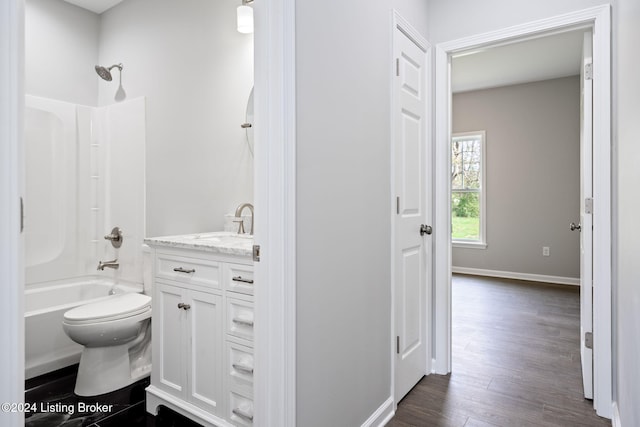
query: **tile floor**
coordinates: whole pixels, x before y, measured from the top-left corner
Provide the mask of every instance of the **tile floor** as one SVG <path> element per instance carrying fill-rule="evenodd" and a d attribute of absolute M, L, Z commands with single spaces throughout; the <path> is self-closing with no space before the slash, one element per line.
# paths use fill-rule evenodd
<path fill-rule="evenodd" d="M 149 378 L 141 380 L 129 386 L 111 393 L 93 397 L 84 397 L 76 396 L 73 392 L 77 370 L 77 364 L 42 376 L 27 380 L 25 386 L 25 402 L 33 406 L 34 411 L 26 412 L 25 417 L 25 427 L 182 427 L 198 427 L 198 424 L 166 408 L 161 408 L 157 416 L 146 413 L 145 402 L 145 389 L 149 384 Z"/>

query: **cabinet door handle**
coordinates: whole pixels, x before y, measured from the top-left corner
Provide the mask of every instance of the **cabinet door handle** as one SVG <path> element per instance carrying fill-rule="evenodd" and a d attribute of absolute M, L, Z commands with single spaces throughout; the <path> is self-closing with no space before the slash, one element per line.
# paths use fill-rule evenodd
<path fill-rule="evenodd" d="M 178 303 L 177 307 L 180 309 L 188 310 L 190 309 L 190 305 L 188 304 L 182 303 Z"/>
<path fill-rule="evenodd" d="M 245 366 L 246 365 L 236 364 L 235 363 L 231 365 L 235 370 L 250 374 L 253 374 L 254 370 L 253 367 Z"/>
<path fill-rule="evenodd" d="M 234 276 L 236 277 L 232 277 L 232 281 L 247 283 L 251 284 L 255 283 L 253 279 L 249 279 L 243 278 L 240 276 Z"/>
<path fill-rule="evenodd" d="M 252 320 L 238 318 L 234 318 L 233 317 L 232 322 L 237 324 L 240 325 L 249 326 L 253 327 L 254 325 L 254 321 Z"/>
<path fill-rule="evenodd" d="M 236 371 L 244 372 L 248 374 L 253 374 L 253 368 L 250 366 L 241 365 L 237 363 L 235 363 L 231 365 Z"/>
<path fill-rule="evenodd" d="M 231 412 L 241 418 L 248 420 L 252 422 L 253 420 L 253 415 L 251 414 L 246 413 L 243 411 L 237 408 L 234 408 Z"/>
<path fill-rule="evenodd" d="M 173 269 L 174 272 L 187 273 L 187 274 L 194 273 L 195 273 L 196 270 L 194 269 L 186 269 L 182 267 L 178 267 Z"/>

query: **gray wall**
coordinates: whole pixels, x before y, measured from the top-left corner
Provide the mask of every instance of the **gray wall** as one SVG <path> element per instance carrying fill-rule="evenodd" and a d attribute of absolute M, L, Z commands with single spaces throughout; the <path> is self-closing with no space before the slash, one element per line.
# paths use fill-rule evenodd
<path fill-rule="evenodd" d="M 391 394 L 390 209 L 390 134 L 391 8 L 395 7 L 425 35 L 426 2 L 417 0 L 394 3 L 388 0 L 328 1 L 298 0 L 296 6 L 297 141 L 297 425 L 308 427 L 319 426 L 360 426 Z"/>
<path fill-rule="evenodd" d="M 455 94 L 453 95 L 453 132 L 486 130 L 486 249 L 452 248 L 453 266 L 501 271 L 573 278 L 579 278 L 579 233 L 570 231 L 568 225 L 571 221 L 579 222 L 580 160 L 580 87 L 578 76 Z M 542 254 L 542 246 L 550 247 L 550 256 L 545 258 Z"/>
<path fill-rule="evenodd" d="M 59 0 L 27 0 L 25 6 L 25 92 L 31 95 L 55 99 L 67 102 L 91 106 L 96 106 L 98 97 L 98 82 L 93 68 L 98 58 L 99 28 L 99 16 L 93 13 Z"/>
<path fill-rule="evenodd" d="M 615 268 L 617 273 L 617 280 L 615 284 L 614 307 L 615 373 L 615 397 L 619 406 L 621 426 L 633 426 L 640 425 L 640 406 L 639 402 L 640 390 L 640 321 L 640 274 L 638 270 L 638 255 L 640 251 L 640 229 L 638 225 L 638 212 L 640 212 L 640 200 L 638 196 L 637 185 L 640 180 L 640 145 L 637 138 L 640 133 L 640 83 L 636 72 L 640 67 L 640 59 L 637 54 L 638 41 L 640 40 L 640 2 L 633 0 L 617 0 L 614 12 L 614 66 L 613 70 L 614 86 L 614 140 L 618 152 L 614 154 L 614 160 L 617 164 L 617 209 L 614 227 L 617 243 L 614 239 L 614 249 L 617 253 Z"/>

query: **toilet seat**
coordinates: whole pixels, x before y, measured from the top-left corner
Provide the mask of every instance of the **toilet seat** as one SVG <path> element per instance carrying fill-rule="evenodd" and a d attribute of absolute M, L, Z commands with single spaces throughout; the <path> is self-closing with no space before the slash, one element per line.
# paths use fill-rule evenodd
<path fill-rule="evenodd" d="M 127 318 L 143 314 L 146 312 L 151 312 L 151 297 L 137 293 L 129 293 L 118 295 L 110 296 L 100 301 L 79 306 L 70 310 L 65 313 L 63 322 L 69 325 L 79 325 L 106 322 Z"/>

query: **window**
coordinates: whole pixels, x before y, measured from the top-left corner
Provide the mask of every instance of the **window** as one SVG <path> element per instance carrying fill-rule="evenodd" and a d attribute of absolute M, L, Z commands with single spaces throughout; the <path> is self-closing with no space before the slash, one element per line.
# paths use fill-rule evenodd
<path fill-rule="evenodd" d="M 453 135 L 451 146 L 451 203 L 452 241 L 454 246 L 461 247 L 486 248 L 485 233 L 485 138 L 485 131 L 458 133 Z"/>

